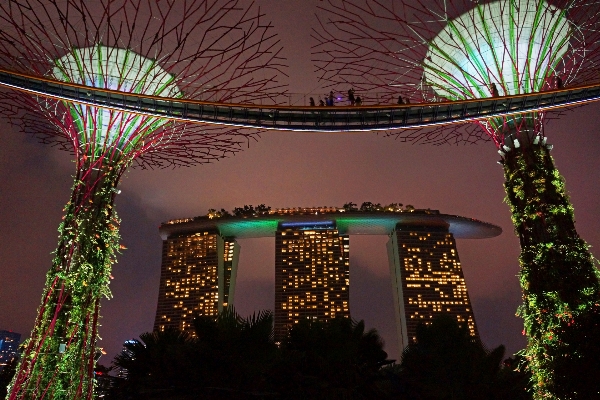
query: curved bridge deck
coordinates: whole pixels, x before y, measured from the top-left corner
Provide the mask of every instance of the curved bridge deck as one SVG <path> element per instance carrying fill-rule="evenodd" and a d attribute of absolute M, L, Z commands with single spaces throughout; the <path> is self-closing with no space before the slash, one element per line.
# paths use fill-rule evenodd
<path fill-rule="evenodd" d="M 29 93 L 34 95 L 179 121 L 276 130 L 324 132 L 350 132 L 415 128 L 463 122 L 492 117 L 574 106 L 600 99 L 600 84 L 590 85 L 522 95 L 487 98 L 472 100 L 401 105 L 386 105 L 351 107 L 309 107 L 219 103 L 133 94 L 72 84 L 13 72 L 0 69 L 0 86 Z"/>

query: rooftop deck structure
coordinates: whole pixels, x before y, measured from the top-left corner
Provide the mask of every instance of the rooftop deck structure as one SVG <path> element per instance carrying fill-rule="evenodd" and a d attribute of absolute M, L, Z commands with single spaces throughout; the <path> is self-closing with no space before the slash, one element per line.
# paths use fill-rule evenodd
<path fill-rule="evenodd" d="M 417 209 L 410 211 L 393 212 L 381 211 L 347 211 L 342 208 L 325 207 L 321 208 L 312 208 L 277 210 L 272 210 L 267 213 L 250 216 L 228 216 L 213 218 L 207 216 L 169 221 L 161 225 L 160 233 L 163 240 L 172 235 L 195 232 L 202 230 L 217 229 L 222 236 L 240 239 L 267 237 L 274 237 L 279 226 L 286 227 L 300 226 L 305 227 L 322 225 L 334 221 L 341 235 L 389 235 L 394 229 L 397 224 L 432 226 L 448 226 L 449 232 L 459 239 L 478 239 L 495 237 L 501 234 L 502 229 L 495 225 L 470 218 L 452 215 L 442 214 L 435 210 L 423 210 Z"/>

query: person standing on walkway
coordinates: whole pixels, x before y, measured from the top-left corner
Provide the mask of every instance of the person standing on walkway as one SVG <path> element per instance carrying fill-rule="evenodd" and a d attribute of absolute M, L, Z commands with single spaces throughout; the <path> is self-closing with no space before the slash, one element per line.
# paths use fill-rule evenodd
<path fill-rule="evenodd" d="M 561 78 L 558 76 L 556 76 L 556 88 L 559 90 L 564 88 L 563 82 Z"/>
<path fill-rule="evenodd" d="M 495 83 L 492 83 L 488 86 L 490 87 L 490 91 L 492 95 L 492 97 L 500 97 L 498 89 Z"/>

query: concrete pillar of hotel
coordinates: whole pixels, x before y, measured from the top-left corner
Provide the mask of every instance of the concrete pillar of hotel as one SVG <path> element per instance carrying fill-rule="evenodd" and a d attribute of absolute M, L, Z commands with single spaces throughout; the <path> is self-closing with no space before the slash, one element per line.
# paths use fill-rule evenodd
<path fill-rule="evenodd" d="M 241 247 L 234 238 L 219 236 L 217 240 L 217 250 L 219 255 L 218 262 L 218 311 L 222 312 L 224 308 L 234 303 L 234 299 L 238 266 L 239 259 L 239 255 Z"/>
<path fill-rule="evenodd" d="M 398 247 L 398 239 L 395 231 L 391 233 L 386 246 L 387 250 L 391 281 L 393 293 L 394 306 L 399 349 L 401 353 L 405 347 L 409 344 L 407 330 L 404 296 L 402 290 L 401 264 L 400 261 Z"/>

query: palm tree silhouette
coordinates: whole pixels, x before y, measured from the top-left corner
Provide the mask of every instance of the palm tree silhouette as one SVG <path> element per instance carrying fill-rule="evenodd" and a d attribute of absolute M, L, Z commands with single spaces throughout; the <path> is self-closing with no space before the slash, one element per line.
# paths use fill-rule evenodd
<path fill-rule="evenodd" d="M 502 345 L 488 351 L 478 338 L 471 336 L 467 326 L 460 326 L 455 318 L 442 314 L 427 325 L 422 324 L 417 327 L 416 341 L 405 348 L 398 371 L 401 390 L 409 399 L 438 400 L 521 399 L 532 398 L 524 389 L 527 377 L 508 368 L 501 368 L 505 350 Z"/>

